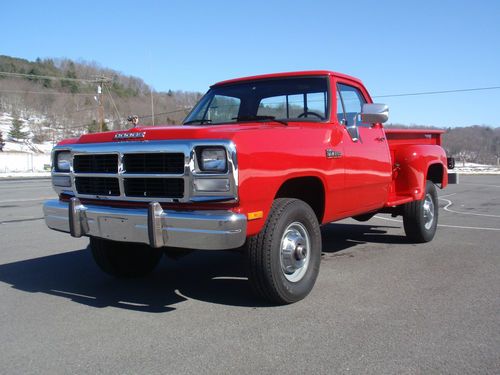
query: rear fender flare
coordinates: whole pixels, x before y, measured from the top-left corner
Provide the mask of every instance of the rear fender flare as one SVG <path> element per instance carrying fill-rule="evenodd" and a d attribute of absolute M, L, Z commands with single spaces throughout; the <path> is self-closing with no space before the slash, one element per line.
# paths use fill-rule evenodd
<path fill-rule="evenodd" d="M 398 175 L 396 179 L 396 191 L 404 195 L 411 195 L 416 200 L 421 200 L 425 194 L 425 190 L 426 182 L 429 177 L 441 183 L 441 189 L 447 185 L 447 164 L 445 151 L 440 146 L 434 145 L 405 145 L 396 149 L 394 154 L 395 156 L 395 162 L 398 166 Z M 440 181 L 436 175 L 436 168 L 442 168 L 442 175 Z"/>

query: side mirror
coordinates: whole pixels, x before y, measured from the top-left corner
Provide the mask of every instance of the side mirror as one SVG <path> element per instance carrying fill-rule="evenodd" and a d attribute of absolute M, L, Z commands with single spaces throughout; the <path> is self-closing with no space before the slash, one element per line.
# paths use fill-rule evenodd
<path fill-rule="evenodd" d="M 389 116 L 389 107 L 385 104 L 378 104 L 374 103 L 372 104 L 363 104 L 362 111 L 361 115 L 363 123 L 384 123 L 388 120 Z"/>

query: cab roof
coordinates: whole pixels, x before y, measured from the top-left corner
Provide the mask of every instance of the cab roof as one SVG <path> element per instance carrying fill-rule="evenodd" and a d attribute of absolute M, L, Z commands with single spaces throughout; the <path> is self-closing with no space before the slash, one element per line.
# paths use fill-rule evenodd
<path fill-rule="evenodd" d="M 312 70 L 310 71 L 305 71 L 287 72 L 270 74 L 260 75 L 251 76 L 233 79 L 221 81 L 211 86 L 212 87 L 217 86 L 238 83 L 240 82 L 251 81 L 269 79 L 290 77 L 309 76 L 333 76 L 338 78 L 342 78 L 357 82 L 362 84 L 361 80 L 351 76 L 341 73 L 331 71 L 323 70 Z"/>

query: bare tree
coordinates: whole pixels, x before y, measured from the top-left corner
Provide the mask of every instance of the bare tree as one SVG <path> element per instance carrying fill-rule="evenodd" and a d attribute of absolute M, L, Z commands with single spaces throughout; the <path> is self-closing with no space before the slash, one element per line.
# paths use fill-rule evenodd
<path fill-rule="evenodd" d="M 0 130 L 0 152 L 3 152 L 3 147 L 5 146 L 5 142 L 4 141 L 2 132 Z"/>

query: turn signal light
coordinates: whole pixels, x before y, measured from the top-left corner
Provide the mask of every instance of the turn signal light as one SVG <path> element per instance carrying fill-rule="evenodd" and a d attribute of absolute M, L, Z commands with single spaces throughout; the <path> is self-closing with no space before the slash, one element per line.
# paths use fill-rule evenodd
<path fill-rule="evenodd" d="M 248 220 L 254 220 L 258 219 L 263 218 L 263 211 L 257 211 L 255 212 L 251 212 L 247 214 Z"/>

